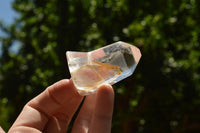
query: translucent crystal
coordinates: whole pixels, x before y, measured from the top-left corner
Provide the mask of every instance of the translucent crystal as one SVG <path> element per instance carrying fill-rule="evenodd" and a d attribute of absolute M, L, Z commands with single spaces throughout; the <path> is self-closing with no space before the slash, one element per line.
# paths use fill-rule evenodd
<path fill-rule="evenodd" d="M 90 52 L 77 52 L 67 51 L 66 55 L 67 55 L 68 64 L 72 79 L 74 84 L 78 91 L 81 95 L 88 95 L 95 92 L 98 87 L 102 84 L 107 83 L 111 84 L 111 85 L 118 82 L 123 79 L 131 75 L 134 71 L 141 57 L 141 55 L 140 51 L 137 47 L 120 41 L 109 45 Z"/>

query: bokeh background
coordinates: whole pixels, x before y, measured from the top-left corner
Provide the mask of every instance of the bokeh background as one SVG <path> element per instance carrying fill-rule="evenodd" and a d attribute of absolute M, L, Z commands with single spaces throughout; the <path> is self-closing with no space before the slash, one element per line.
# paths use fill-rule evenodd
<path fill-rule="evenodd" d="M 143 55 L 133 75 L 130 77 L 114 85 L 115 95 L 115 105 L 113 117 L 112 128 L 113 133 L 200 133 L 200 14 L 200 1 L 198 0 L 126 0 L 12 0 L 12 7 L 17 15 L 13 22 L 9 24 L 2 20 L 0 22 L 1 35 L 0 40 L 1 51 L 0 54 L 0 125 L 7 131 L 25 104 L 25 103 L 41 92 L 48 86 L 57 81 L 64 78 L 70 78 L 65 53 L 67 50 L 76 51 L 89 51 L 109 44 L 121 40 L 133 44 L 140 48 Z M 6 14 L 2 7 L 0 12 Z"/>

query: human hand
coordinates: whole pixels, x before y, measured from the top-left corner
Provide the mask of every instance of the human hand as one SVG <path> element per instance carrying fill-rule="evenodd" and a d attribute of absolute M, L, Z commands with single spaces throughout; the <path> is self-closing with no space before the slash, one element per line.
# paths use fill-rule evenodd
<path fill-rule="evenodd" d="M 66 132 L 69 124 L 74 114 L 78 108 L 80 104 L 83 99 L 83 97 L 78 94 L 73 84 L 72 80 L 65 79 L 58 82 L 49 87 L 43 92 L 39 95 L 26 104 L 17 119 L 14 123 L 12 127 L 10 128 L 9 133 L 18 132 L 39 133 L 43 132 L 52 133 L 62 133 Z M 111 132 L 111 125 L 113 108 L 114 98 L 114 93 L 112 87 L 109 85 L 101 85 L 98 89 L 96 94 L 90 95 L 86 97 L 78 115 L 75 121 L 72 129 L 72 133 L 88 133 L 86 132 L 95 133 L 107 133 Z"/>

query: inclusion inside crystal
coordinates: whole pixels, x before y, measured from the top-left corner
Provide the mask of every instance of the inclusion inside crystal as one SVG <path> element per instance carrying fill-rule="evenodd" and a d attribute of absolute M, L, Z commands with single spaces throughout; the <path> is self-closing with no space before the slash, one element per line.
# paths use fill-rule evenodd
<path fill-rule="evenodd" d="M 140 50 L 136 47 L 134 46 L 120 41 L 93 51 L 89 52 L 76 52 L 68 51 L 67 53 L 67 57 L 69 68 L 73 82 L 78 91 L 81 95 L 87 95 L 95 92 L 98 87 L 102 84 L 107 83 L 111 84 L 111 85 L 118 82 L 123 79 L 131 75 L 135 69 L 138 63 L 141 56 Z"/>

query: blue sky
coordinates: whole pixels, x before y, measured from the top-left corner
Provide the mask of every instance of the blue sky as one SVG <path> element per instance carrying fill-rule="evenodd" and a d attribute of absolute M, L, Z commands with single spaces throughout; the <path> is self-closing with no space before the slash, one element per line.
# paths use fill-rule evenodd
<path fill-rule="evenodd" d="M 12 5 L 11 4 L 13 0 L 0 0 L 0 20 L 6 25 L 7 25 L 11 24 L 14 20 L 14 19 L 17 15 L 17 13 L 12 9 Z M 0 56 L 2 52 L 1 48 L 2 46 L 1 40 L 0 43 Z M 0 36 L 4 36 L 3 32 L 2 32 L 0 28 Z"/>
<path fill-rule="evenodd" d="M 11 2 L 14 0 L 0 0 L 0 20 L 1 20 L 6 24 L 11 24 L 16 16 L 16 13 L 12 8 Z"/>

